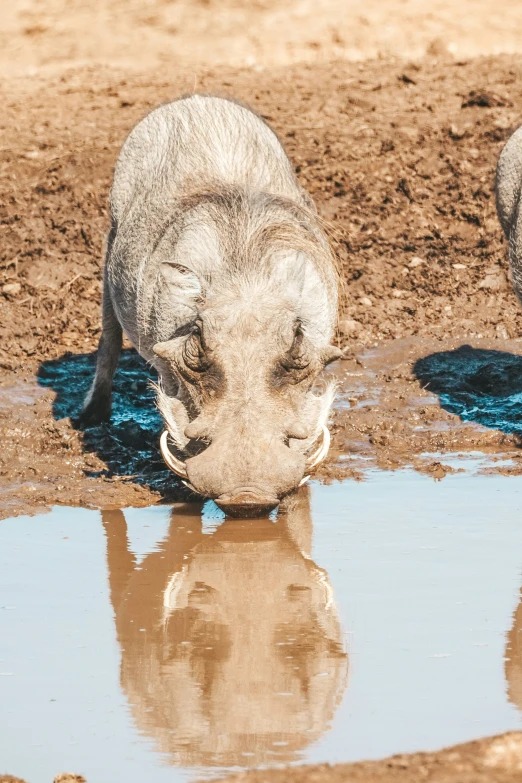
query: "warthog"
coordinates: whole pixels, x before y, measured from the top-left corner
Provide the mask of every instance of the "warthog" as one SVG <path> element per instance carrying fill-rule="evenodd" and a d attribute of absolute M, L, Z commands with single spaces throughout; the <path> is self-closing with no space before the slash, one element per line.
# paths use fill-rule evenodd
<path fill-rule="evenodd" d="M 509 254 L 513 285 L 518 298 L 522 303 L 522 211 L 521 207 L 522 183 L 522 128 L 519 128 L 510 138 L 503 149 L 498 162 L 496 176 L 496 199 L 498 216 L 509 245 Z"/>
<path fill-rule="evenodd" d="M 329 439 L 326 422 L 334 391 L 330 385 L 320 396 L 312 388 L 319 372 L 341 352 L 330 344 L 337 315 L 338 286 L 333 258 L 311 199 L 298 184 L 292 166 L 276 135 L 261 118 L 237 102 L 204 95 L 193 95 L 155 109 L 131 131 L 118 157 L 110 199 L 112 222 L 105 264 L 103 303 L 103 322 L 95 378 L 81 415 L 86 424 L 110 418 L 112 380 L 122 346 L 122 328 L 138 351 L 158 371 L 157 404 L 167 426 L 160 443 L 165 462 L 191 487 L 232 515 L 264 514 L 305 480 L 305 474 L 326 454 Z"/>

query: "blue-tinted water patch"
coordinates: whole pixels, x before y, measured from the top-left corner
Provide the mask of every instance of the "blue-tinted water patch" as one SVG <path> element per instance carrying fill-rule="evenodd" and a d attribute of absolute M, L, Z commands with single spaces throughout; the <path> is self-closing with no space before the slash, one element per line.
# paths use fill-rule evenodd
<path fill-rule="evenodd" d="M 113 402 L 111 422 L 116 428 L 123 423 L 133 421 L 144 432 L 157 432 L 161 427 L 161 418 L 154 405 L 154 394 L 149 381 L 158 379 L 153 367 L 147 365 L 137 352 L 128 348 L 121 353 L 113 385 Z M 57 419 L 78 417 L 86 394 L 94 377 L 96 354 L 81 355 L 65 354 L 61 359 L 46 361 L 40 367 L 38 373 L 39 385 L 53 389 L 57 395 L 53 404 L 53 416 Z"/>
<path fill-rule="evenodd" d="M 508 352 L 476 348 L 466 345 L 454 350 L 432 354 L 417 361 L 414 366 L 414 373 L 425 388 L 439 396 L 441 406 L 446 410 L 458 416 L 464 421 L 474 422 L 510 434 L 522 434 L 522 357 Z"/>
<path fill-rule="evenodd" d="M 105 474 L 126 477 L 131 481 L 146 484 L 172 499 L 184 499 L 190 495 L 165 466 L 159 454 L 158 443 L 162 427 L 162 420 L 155 405 L 154 393 L 149 382 L 157 379 L 154 368 L 148 366 L 135 350 L 124 350 L 121 354 L 113 385 L 113 401 L 111 421 L 102 425 L 86 428 L 83 434 L 85 450 L 95 452 L 109 466 Z M 82 407 L 83 401 L 94 377 L 96 354 L 76 355 L 68 353 L 59 359 L 43 362 L 38 371 L 38 384 L 51 389 L 57 394 L 53 404 L 53 414 L 56 419 L 69 418 L 74 422 Z"/>

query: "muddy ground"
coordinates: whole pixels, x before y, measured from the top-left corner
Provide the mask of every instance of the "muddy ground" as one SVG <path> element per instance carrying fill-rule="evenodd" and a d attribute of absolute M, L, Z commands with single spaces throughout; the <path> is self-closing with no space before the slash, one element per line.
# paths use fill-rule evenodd
<path fill-rule="evenodd" d="M 112 67 L 90 66 L 2 81 L 0 255 L 0 430 L 3 446 L 0 456 L 0 513 L 7 515 L 63 503 L 74 505 L 141 505 L 180 497 L 180 489 L 158 458 L 157 439 L 160 425 L 147 384 L 148 372 L 130 348 L 124 352 L 116 385 L 115 415 L 111 425 L 80 432 L 73 421 L 92 376 L 99 326 L 102 252 L 107 225 L 107 195 L 116 154 L 129 129 L 152 107 L 193 88 L 241 98 L 259 112 L 277 129 L 304 184 L 327 222 L 339 259 L 343 291 L 338 340 L 346 355 L 335 371 L 341 380 L 340 402 L 333 416 L 334 449 L 322 478 L 361 477 L 370 466 L 395 468 L 410 464 L 443 478 L 445 452 L 484 450 L 504 458 L 498 469 L 518 472 L 520 431 L 517 395 L 522 391 L 520 347 L 522 311 L 510 287 L 505 245 L 495 214 L 493 186 L 495 164 L 503 143 L 522 120 L 522 58 L 506 55 L 465 61 L 436 55 L 415 63 L 391 59 L 357 63 L 303 64 L 265 69 L 178 70 L 167 77 L 152 71 L 132 75 Z"/>
<path fill-rule="evenodd" d="M 107 221 L 107 195 L 117 151 L 132 125 L 154 106 L 187 91 L 204 90 L 241 98 L 264 116 L 280 134 L 300 177 L 327 222 L 338 256 L 344 286 L 338 336 L 346 358 L 333 369 L 340 382 L 339 400 L 332 419 L 333 449 L 319 475 L 325 482 L 345 477 L 362 479 L 369 468 L 395 469 L 409 465 L 440 480 L 459 467 L 454 452 L 487 454 L 487 471 L 521 472 L 522 312 L 510 287 L 505 245 L 494 213 L 493 172 L 502 144 L 522 121 L 522 56 L 517 55 L 522 29 L 522 7 L 514 0 L 461 3 L 435 0 L 428 11 L 421 0 L 369 0 L 365 3 L 306 0 L 219 1 L 63 0 L 14 0 L 3 9 L 0 36 L 0 272 L 0 517 L 43 510 L 57 503 L 101 507 L 143 505 L 181 498 L 182 492 L 157 455 L 159 419 L 154 409 L 147 370 L 128 345 L 116 379 L 115 412 L 111 425 L 80 431 L 74 421 L 92 376 L 99 329 L 101 260 Z M 509 782 L 521 779 L 520 734 L 441 751 L 354 765 L 245 773 L 238 778 L 246 782 L 371 780 L 452 783 Z"/>
<path fill-rule="evenodd" d="M 453 783 L 519 783 L 522 772 L 522 733 L 513 732 L 496 737 L 488 738 L 456 746 L 434 753 L 419 753 L 395 756 L 379 761 L 348 764 L 287 767 L 279 770 L 263 770 L 246 772 L 223 779 L 223 783 L 367 783 Z M 55 778 L 54 783 L 85 783 L 83 776 L 62 773 Z M 0 783 L 26 783 L 21 778 L 0 775 Z"/>
<path fill-rule="evenodd" d="M 275 771 L 249 771 L 225 780 L 226 783 L 355 783 L 372 781 L 372 783 L 467 783 L 515 783 L 520 780 L 522 772 L 522 734 L 510 733 L 501 736 L 459 745 L 436 753 L 420 753 L 394 756 L 381 761 L 350 764 L 306 766 Z"/>
<path fill-rule="evenodd" d="M 86 783 L 84 776 L 74 774 L 66 773 L 61 773 L 55 777 L 53 783 Z M 21 778 L 15 777 L 11 775 L 0 775 L 0 783 L 26 783 Z"/>

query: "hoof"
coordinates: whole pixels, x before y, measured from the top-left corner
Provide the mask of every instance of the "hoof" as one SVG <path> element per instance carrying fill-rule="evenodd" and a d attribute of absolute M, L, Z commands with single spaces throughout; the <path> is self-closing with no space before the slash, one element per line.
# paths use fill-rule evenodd
<path fill-rule="evenodd" d="M 76 420 L 78 425 L 82 428 L 86 428 L 98 425 L 110 421 L 111 415 L 111 398 L 103 397 L 93 397 L 84 407 Z"/>

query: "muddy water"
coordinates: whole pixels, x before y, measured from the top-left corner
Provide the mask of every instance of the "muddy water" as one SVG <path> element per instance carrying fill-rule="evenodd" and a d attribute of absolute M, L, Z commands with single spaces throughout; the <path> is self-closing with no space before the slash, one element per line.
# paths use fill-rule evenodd
<path fill-rule="evenodd" d="M 522 726 L 522 524 L 522 477 L 480 476 L 471 470 L 436 482 L 415 472 L 371 473 L 367 481 L 306 488 L 286 514 L 255 521 L 226 520 L 212 504 L 98 512 L 61 507 L 41 517 L 18 517 L 0 522 L 0 767 L 36 783 L 47 783 L 60 769 L 78 770 L 94 783 L 193 780 L 233 768 L 303 761 L 337 761 L 376 758 L 396 752 L 435 748 Z"/>

